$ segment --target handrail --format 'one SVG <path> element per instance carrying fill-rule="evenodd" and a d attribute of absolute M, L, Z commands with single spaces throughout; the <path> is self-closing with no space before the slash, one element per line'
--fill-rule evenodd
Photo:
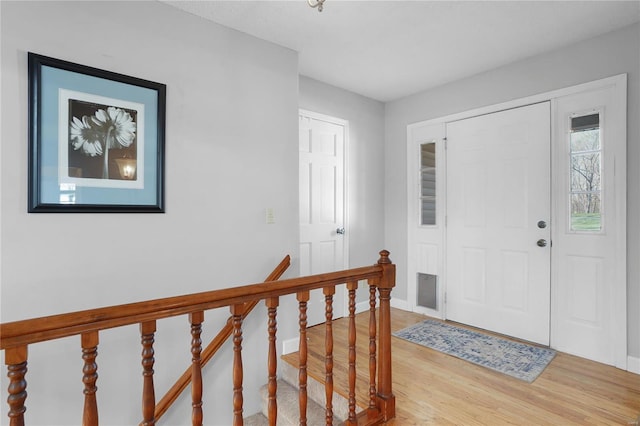
<path fill-rule="evenodd" d="M 155 421 L 159 420 L 173 403 L 186 388 L 191 380 L 192 374 L 192 370 L 189 366 L 182 375 L 166 393 L 156 405 L 154 413 Z M 212 340 L 202 352 L 202 368 L 206 365 L 222 345 L 231 335 L 233 330 L 232 323 L 232 317 L 229 318 L 218 334 Z M 277 267 L 270 273 L 265 282 L 278 280 L 290 266 L 290 256 L 286 255 Z M 249 305 L 246 315 L 260 302 L 256 300 Z"/>
<path fill-rule="evenodd" d="M 277 310 L 280 296 L 295 294 L 299 303 L 300 353 L 306 355 L 306 342 L 301 339 L 305 334 L 307 305 L 310 290 L 322 288 L 325 296 L 326 336 L 325 348 L 327 383 L 325 388 L 327 395 L 326 413 L 327 423 L 331 424 L 332 410 L 330 397 L 333 387 L 333 334 L 331 326 L 333 315 L 332 301 L 336 286 L 345 284 L 349 292 L 349 312 L 350 330 L 355 331 L 355 291 L 362 280 L 368 280 L 370 296 L 369 364 L 370 368 L 370 405 L 364 412 L 355 413 L 355 404 L 351 404 L 347 425 L 379 424 L 395 417 L 395 397 L 392 391 L 391 358 L 390 302 L 392 289 L 395 285 L 395 266 L 390 260 L 388 251 L 382 250 L 377 263 L 371 266 L 278 281 L 272 279 L 263 283 L 100 308 L 0 324 L 0 350 L 5 350 L 5 362 L 10 380 L 8 401 L 11 426 L 24 425 L 28 348 L 29 344 L 76 335 L 81 336 L 83 367 L 84 401 L 83 426 L 98 426 L 98 411 L 96 393 L 97 367 L 96 360 L 100 331 L 133 324 L 139 324 L 141 334 L 143 377 L 143 425 L 155 424 L 154 412 L 155 402 L 153 379 L 154 350 L 153 346 L 157 320 L 180 315 L 188 315 L 190 324 L 192 363 L 191 367 L 192 421 L 193 426 L 202 424 L 203 356 L 201 335 L 204 311 L 227 306 L 232 314 L 233 354 L 233 425 L 238 426 L 243 423 L 242 368 L 242 321 L 254 303 L 264 300 L 268 311 L 269 424 L 275 424 L 277 417 L 276 390 L 276 352 Z M 349 337 L 349 351 L 355 357 L 355 334 Z M 306 367 L 300 367 L 300 385 L 306 384 Z M 214 339 L 210 346 L 220 346 L 223 337 Z M 350 377 L 350 392 L 354 392 L 355 381 Z M 349 375 L 355 375 L 355 365 L 350 364 Z M 306 418 L 301 417 L 300 424 L 306 424 Z M 380 303 L 376 309 L 376 292 Z M 301 394 L 300 401 L 307 399 Z M 306 366 L 306 360 L 299 361 Z"/>
<path fill-rule="evenodd" d="M 348 270 L 248 285 L 224 289 L 107 307 L 4 323 L 0 324 L 0 350 L 54 339 L 154 320 L 243 303 L 249 300 L 280 296 L 300 291 L 316 289 L 353 280 L 364 280 L 380 276 L 382 270 L 380 264 Z"/>

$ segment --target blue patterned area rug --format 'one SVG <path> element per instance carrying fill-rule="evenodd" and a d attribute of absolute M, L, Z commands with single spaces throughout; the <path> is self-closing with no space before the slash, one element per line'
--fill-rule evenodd
<path fill-rule="evenodd" d="M 556 352 L 551 349 L 521 343 L 477 332 L 438 321 L 432 320 L 427 320 L 394 333 L 393 335 L 417 344 L 428 347 L 530 383 L 534 381 L 554 357 Z"/>

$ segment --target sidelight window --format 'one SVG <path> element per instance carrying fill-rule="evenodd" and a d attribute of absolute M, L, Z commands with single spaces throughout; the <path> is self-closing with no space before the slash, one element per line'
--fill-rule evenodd
<path fill-rule="evenodd" d="M 601 178 L 602 148 L 600 118 L 600 113 L 571 117 L 569 142 L 570 148 L 570 209 L 571 215 L 570 222 L 572 231 L 602 231 L 602 185 Z"/>
<path fill-rule="evenodd" d="M 420 177 L 421 221 L 421 225 L 436 225 L 436 144 L 433 140 L 432 142 L 424 143 L 420 145 Z"/>

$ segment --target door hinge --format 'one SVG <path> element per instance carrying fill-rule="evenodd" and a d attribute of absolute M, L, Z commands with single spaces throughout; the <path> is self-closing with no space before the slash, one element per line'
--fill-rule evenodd
<path fill-rule="evenodd" d="M 443 138 L 444 144 L 444 149 L 447 150 L 448 146 L 447 142 L 447 138 L 445 138 L 447 137 Z"/>

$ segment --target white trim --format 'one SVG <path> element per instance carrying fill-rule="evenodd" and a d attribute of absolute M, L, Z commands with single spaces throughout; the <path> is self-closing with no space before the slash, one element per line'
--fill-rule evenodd
<path fill-rule="evenodd" d="M 627 222 L 627 147 L 628 143 L 627 134 L 627 74 L 619 75 L 614 84 L 614 91 L 613 102 L 618 111 L 619 116 L 623 118 L 624 125 L 620 128 L 620 140 L 624 141 L 621 151 L 617 153 L 616 160 L 614 164 L 616 216 L 615 220 L 616 226 L 615 234 L 621 237 L 617 239 L 615 252 L 618 260 L 616 266 L 617 279 L 615 284 L 619 286 L 615 292 L 614 305 L 615 324 L 624 324 L 624 327 L 615 327 L 613 342 L 616 346 L 616 366 L 623 369 L 627 369 L 627 357 L 628 345 L 627 334 L 628 330 L 627 317 L 627 240 L 626 236 Z"/>
<path fill-rule="evenodd" d="M 6 128 L 2 126 L 2 121 L 3 114 L 1 113 L 2 109 L 2 102 L 0 102 L 0 129 Z M 0 288 L 2 288 L 2 278 L 4 275 L 2 272 L 2 263 L 0 260 Z M 4 239 L 0 237 L 0 259 L 3 259 L 2 253 L 3 243 Z M 2 213 L 3 209 L 0 206 L 0 224 L 2 224 Z M 0 84 L 0 99 L 5 99 L 2 95 L 2 84 Z M 0 188 L 2 188 L 2 180 L 3 173 L 0 173 Z M 3 164 L 1 160 L 2 160 L 2 149 L 0 149 L 0 165 Z M 2 308 L 0 303 L 0 318 L 4 318 L 2 315 Z M 2 8 L 0 6 L 0 18 L 2 14 L 1 12 Z M 4 350 L 3 352 L 3 360 L 4 358 Z"/>
<path fill-rule="evenodd" d="M 640 357 L 636 357 L 628 356 L 627 363 L 627 371 L 637 374 L 640 374 Z"/>
<path fill-rule="evenodd" d="M 355 314 L 358 314 L 369 310 L 370 307 L 368 299 L 367 301 L 364 301 L 356 303 L 355 310 Z"/>
<path fill-rule="evenodd" d="M 411 311 L 409 307 L 409 303 L 405 300 L 399 299 L 392 297 L 390 301 L 390 306 L 394 308 L 406 311 Z"/>
<path fill-rule="evenodd" d="M 409 196 L 413 190 L 411 177 L 412 165 L 410 155 L 414 141 L 412 133 L 422 127 L 442 124 L 482 115 L 488 114 L 541 102 L 550 101 L 562 97 L 609 87 L 613 87 L 616 108 L 625 108 L 622 112 L 626 119 L 626 106 L 627 74 L 622 74 L 513 100 L 436 118 L 409 124 L 407 128 L 407 171 L 408 175 L 407 190 Z M 625 205 L 626 201 L 626 158 L 616 161 L 616 231 L 622 237 L 618 239 L 616 250 L 618 254 L 617 274 L 618 278 L 615 283 L 618 287 L 616 293 L 615 308 L 615 323 L 622 325 L 614 329 L 615 354 L 616 364 L 618 368 L 626 369 L 628 364 L 638 368 L 632 358 L 627 356 L 627 302 L 626 287 L 627 283 L 626 268 L 626 209 Z M 407 218 L 408 228 L 414 221 L 412 216 L 416 213 L 413 208 L 411 197 L 407 199 Z M 416 248 L 412 247 L 413 241 L 409 234 L 407 241 L 408 262 L 412 262 L 415 255 Z M 404 302 L 408 310 L 415 307 L 415 296 L 409 292 L 410 286 L 408 282 L 408 300 Z M 446 293 L 446 270 L 443 269 L 439 277 L 441 287 Z M 446 241 L 446 227 L 440 243 L 444 249 Z M 623 133 L 626 151 L 627 141 L 627 130 L 624 126 Z M 552 112 L 552 133 L 556 125 Z M 625 99 L 625 104 L 620 104 L 619 99 Z M 446 307 L 440 309 L 446 316 Z M 410 234 L 414 229 L 408 229 Z"/>
<path fill-rule="evenodd" d="M 551 100 L 555 98 L 593 90 L 609 86 L 614 86 L 620 83 L 623 79 L 626 87 L 626 73 L 594 81 L 539 94 L 534 95 L 493 105 L 478 108 L 437 118 L 409 124 L 407 129 L 427 125 L 445 123 L 497 112 L 504 110 L 511 109 L 532 104 Z"/>
<path fill-rule="evenodd" d="M 299 336 L 297 336 L 297 337 L 285 340 L 282 343 L 282 355 L 285 355 L 291 353 L 297 352 L 299 349 Z"/>

